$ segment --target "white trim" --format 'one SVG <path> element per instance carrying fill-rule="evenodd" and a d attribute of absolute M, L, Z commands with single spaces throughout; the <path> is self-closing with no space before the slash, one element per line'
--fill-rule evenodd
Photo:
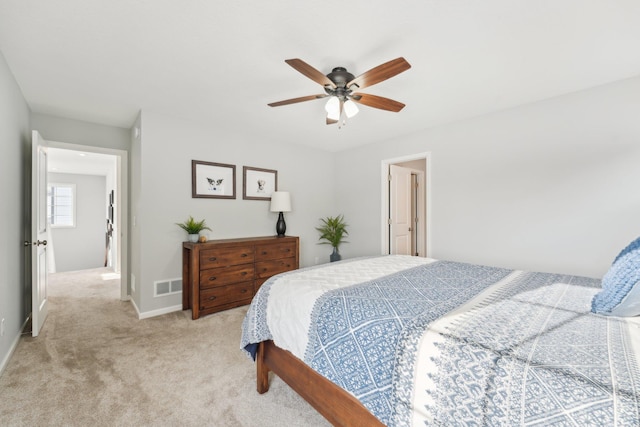
<path fill-rule="evenodd" d="M 0 377 L 1 377 L 9 363 L 16 349 L 21 337 L 24 330 L 29 320 L 28 316 L 19 331 L 19 332 L 13 341 L 7 353 L 4 358 L 0 363 Z"/>
<path fill-rule="evenodd" d="M 173 312 L 182 311 L 183 309 L 181 304 L 177 305 L 149 311 L 145 312 L 140 312 L 133 298 L 131 298 L 130 301 L 134 308 L 136 312 L 137 316 L 139 320 L 150 318 L 166 314 Z"/>
<path fill-rule="evenodd" d="M 181 303 L 180 305 L 177 305 L 149 311 L 141 313 L 138 310 L 136 305 L 136 310 L 138 314 L 138 317 L 140 320 L 158 316 L 183 310 Z M 135 302 L 134 305 L 135 307 Z"/>
<path fill-rule="evenodd" d="M 432 183 L 431 174 L 432 167 L 431 162 L 431 152 L 425 153 L 426 155 L 425 160 L 426 164 L 425 181 L 425 190 L 426 198 L 425 202 L 426 206 L 426 213 L 425 211 L 426 219 L 426 246 L 427 246 L 425 254 L 426 257 L 432 257 L 433 250 L 431 237 L 432 233 L 431 221 L 432 217 L 432 212 L 431 208 L 432 204 L 432 190 L 431 181 Z"/>
<path fill-rule="evenodd" d="M 381 230 L 381 254 L 388 254 L 389 228 L 387 223 L 388 217 L 388 208 L 389 202 L 388 185 L 389 165 L 416 160 L 425 160 L 426 165 L 426 169 L 424 177 L 425 183 L 426 221 L 425 229 L 426 235 L 426 249 L 425 256 L 430 258 L 432 253 L 431 236 L 431 163 L 431 152 L 424 152 L 395 158 L 381 160 L 381 183 L 380 187 L 381 193 L 381 218 L 380 222 Z"/>
<path fill-rule="evenodd" d="M 54 141 L 48 141 L 49 147 L 70 150 L 112 155 L 116 156 L 116 197 L 117 201 L 116 206 L 118 210 L 115 214 L 116 218 L 116 229 L 119 234 L 116 240 L 118 248 L 117 252 L 119 260 L 114 261 L 114 271 L 121 273 L 121 285 L 120 300 L 125 301 L 129 300 L 128 282 L 128 250 L 129 246 L 128 219 L 129 210 L 128 205 L 128 154 L 126 150 L 108 148 L 76 144 Z"/>
<path fill-rule="evenodd" d="M 136 313 L 136 317 L 137 316 L 139 320 L 140 318 L 140 312 L 135 302 L 135 299 L 133 298 L 131 298 L 130 301 L 133 306 Z"/>
<path fill-rule="evenodd" d="M 416 202 L 418 213 L 418 218 L 425 218 L 425 223 L 412 224 L 418 232 L 424 229 L 423 233 L 426 233 L 427 225 L 426 221 L 427 217 L 425 208 L 426 204 L 425 199 L 426 193 L 425 172 L 418 170 L 412 170 L 412 175 L 416 175 L 416 182 L 418 186 L 418 189 L 425 189 L 425 190 L 416 192 L 418 193 Z M 423 239 L 419 239 L 416 243 L 416 252 L 421 256 L 426 257 L 426 252 L 425 247 L 427 247 L 426 236 Z"/>

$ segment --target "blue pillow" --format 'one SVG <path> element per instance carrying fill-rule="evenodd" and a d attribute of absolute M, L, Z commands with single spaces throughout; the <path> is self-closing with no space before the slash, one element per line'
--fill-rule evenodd
<path fill-rule="evenodd" d="M 593 297 L 591 311 L 595 313 L 622 317 L 635 316 L 640 315 L 640 238 L 637 238 L 621 251 L 615 259 L 611 267 L 602 279 L 602 290 Z"/>

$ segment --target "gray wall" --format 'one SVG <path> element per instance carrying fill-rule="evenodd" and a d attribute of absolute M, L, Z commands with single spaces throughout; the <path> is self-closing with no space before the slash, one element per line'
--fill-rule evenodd
<path fill-rule="evenodd" d="M 43 114 L 33 113 L 31 116 L 31 124 L 32 128 L 38 130 L 43 137 L 47 140 L 67 143 L 72 144 L 84 145 L 129 151 L 130 145 L 130 131 L 127 129 L 64 118 Z"/>
<path fill-rule="evenodd" d="M 380 177 L 382 160 L 423 152 L 431 152 L 431 257 L 524 269 L 601 277 L 619 250 L 640 234 L 640 200 L 637 189 L 640 178 L 640 77 L 428 130 L 389 141 L 336 154 L 337 202 L 351 226 L 349 243 L 340 249 L 344 256 L 380 253 Z"/>
<path fill-rule="evenodd" d="M 203 124 L 143 111 L 141 119 L 141 141 L 134 143 L 132 151 L 132 212 L 132 261 L 132 268 L 139 290 L 134 299 L 141 313 L 181 304 L 181 295 L 153 298 L 153 282 L 162 279 L 181 277 L 181 243 L 186 240 L 186 234 L 174 224 L 192 215 L 198 219 L 205 219 L 213 231 L 209 234 L 211 239 L 274 235 L 277 213 L 269 212 L 269 201 L 243 200 L 242 191 L 243 165 L 278 170 L 278 189 L 291 192 L 293 211 L 285 214 L 288 235 L 296 235 L 301 237 L 301 262 L 302 266 L 314 264 L 316 257 L 327 263 L 329 252 L 326 246 L 316 244 L 318 238 L 315 229 L 320 217 L 334 213 L 333 155 L 327 152 L 298 145 L 285 145 L 266 138 L 259 140 L 245 138 L 240 129 L 232 134 Z M 191 198 L 191 163 L 193 159 L 236 165 L 236 200 Z"/>
<path fill-rule="evenodd" d="M 0 373 L 4 368 L 8 357 L 20 337 L 21 328 L 30 312 L 30 272 L 27 280 L 24 272 L 31 267 L 26 262 L 26 250 L 22 244 L 25 238 L 31 239 L 27 233 L 30 228 L 30 214 L 26 209 L 25 194 L 29 192 L 27 186 L 31 181 L 25 178 L 30 174 L 30 142 L 29 109 L 15 80 L 6 63 L 4 57 L 0 51 L 0 145 L 2 152 L 0 159 L 0 219 L 0 309 L 0 319 L 5 319 L 5 335 L 0 337 Z"/>
<path fill-rule="evenodd" d="M 59 173 L 48 173 L 48 183 L 69 184 L 76 184 L 76 227 L 52 227 L 53 250 L 55 259 L 56 272 L 64 272 L 103 267 L 104 263 L 106 240 L 105 236 L 106 230 L 107 204 L 106 176 L 102 176 Z"/>

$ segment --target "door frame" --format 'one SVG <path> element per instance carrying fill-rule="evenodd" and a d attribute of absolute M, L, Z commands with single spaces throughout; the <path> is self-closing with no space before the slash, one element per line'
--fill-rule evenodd
<path fill-rule="evenodd" d="M 94 153 L 112 155 L 116 157 L 116 171 L 115 175 L 116 185 L 115 193 L 117 211 L 113 214 L 116 218 L 116 228 L 119 233 L 117 241 L 117 255 L 119 259 L 115 266 L 119 266 L 121 287 L 120 294 L 120 300 L 127 301 L 131 298 L 128 291 L 128 272 L 129 268 L 128 261 L 129 236 L 128 229 L 128 153 L 124 150 L 67 143 L 55 141 L 49 141 L 49 147 L 75 151 L 89 152 Z"/>
<path fill-rule="evenodd" d="M 414 229 L 413 233 L 416 237 L 415 241 L 412 237 L 412 242 L 415 246 L 415 250 L 411 253 L 420 252 L 426 257 L 426 247 L 427 249 L 426 234 L 421 240 L 417 236 L 423 227 L 425 235 L 426 233 L 426 192 L 419 192 L 415 191 L 416 186 L 411 188 L 411 209 L 417 210 L 416 218 L 423 218 L 423 224 L 413 224 Z M 412 170 L 411 177 L 412 175 L 412 184 L 416 184 L 418 189 L 425 188 L 426 181 L 425 176 L 426 171 Z"/>
<path fill-rule="evenodd" d="M 424 181 L 425 219 L 425 246 L 426 244 L 425 256 L 430 257 L 432 252 L 431 237 L 431 152 L 424 152 L 405 156 L 381 160 L 381 183 L 380 187 L 381 191 L 381 254 L 389 254 L 389 229 L 388 225 L 389 199 L 389 188 L 388 184 L 389 166 L 392 164 L 402 163 L 415 160 L 425 160 L 426 169 L 424 176 Z"/>

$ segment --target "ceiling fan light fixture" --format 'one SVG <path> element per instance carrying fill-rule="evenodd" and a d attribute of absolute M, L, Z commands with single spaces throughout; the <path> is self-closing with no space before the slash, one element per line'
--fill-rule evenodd
<path fill-rule="evenodd" d="M 356 103 L 349 99 L 344 102 L 344 110 L 347 117 L 350 118 L 354 117 L 359 111 L 358 107 L 357 107 Z"/>
<path fill-rule="evenodd" d="M 325 110 L 327 111 L 327 117 L 332 120 L 339 120 L 340 116 L 340 102 L 337 96 L 331 96 L 327 102 L 325 106 Z"/>
<path fill-rule="evenodd" d="M 379 65 L 355 77 L 343 67 L 334 67 L 332 72 L 326 75 L 298 58 L 288 59 L 284 61 L 302 74 L 323 87 L 325 93 L 294 98 L 267 104 L 271 107 L 275 107 L 309 101 L 329 97 L 324 107 L 327 113 L 326 124 L 332 124 L 339 123 L 341 119 L 344 126 L 346 119 L 354 116 L 358 113 L 359 109 L 355 102 L 374 108 L 395 112 L 399 112 L 405 105 L 392 99 L 364 93 L 353 93 L 354 90 L 369 87 L 386 80 L 411 68 L 410 64 L 402 57 L 397 58 Z"/>

